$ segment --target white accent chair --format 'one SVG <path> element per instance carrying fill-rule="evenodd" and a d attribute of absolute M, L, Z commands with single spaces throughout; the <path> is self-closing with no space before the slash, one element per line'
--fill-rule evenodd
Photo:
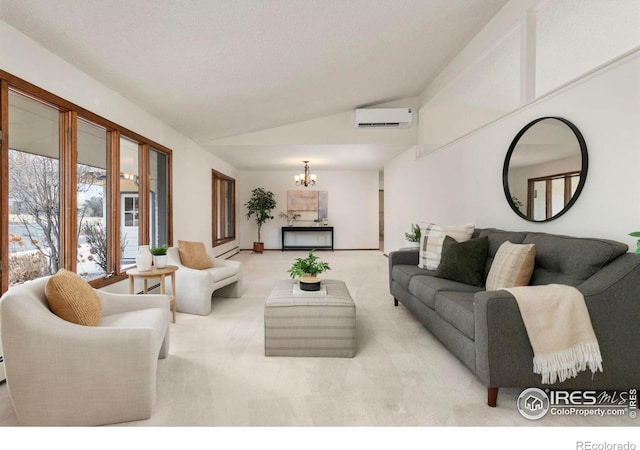
<path fill-rule="evenodd" d="M 49 276 L 12 287 L 0 298 L 1 338 L 3 345 L 8 391 L 20 424 L 40 426 L 84 426 L 108 424 L 147 419 L 151 417 L 155 403 L 157 360 L 168 356 L 170 312 L 168 295 L 122 295 L 96 290 L 102 304 L 102 318 L 97 326 L 83 326 L 61 319 L 50 310 L 44 292 Z"/>
<path fill-rule="evenodd" d="M 176 284 L 174 292 L 176 296 L 176 308 L 178 312 L 199 315 L 209 315 L 212 308 L 212 297 L 226 297 L 237 298 L 242 295 L 242 263 L 238 261 L 227 260 L 213 256 L 211 248 L 207 251 L 209 258 L 213 264 L 213 268 L 205 269 L 194 269 L 184 266 L 181 261 L 178 247 L 172 247 L 167 250 L 168 264 L 180 267 L 175 273 Z"/>

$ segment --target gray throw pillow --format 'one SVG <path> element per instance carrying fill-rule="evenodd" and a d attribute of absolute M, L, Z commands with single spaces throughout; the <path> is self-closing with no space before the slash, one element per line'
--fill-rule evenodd
<path fill-rule="evenodd" d="M 489 242 L 487 236 L 472 239 L 462 242 L 458 242 L 449 236 L 446 236 L 443 243 L 443 249 L 440 263 L 434 274 L 434 276 L 464 283 L 475 286 L 482 286 L 484 282 L 484 268 L 488 252 Z"/>

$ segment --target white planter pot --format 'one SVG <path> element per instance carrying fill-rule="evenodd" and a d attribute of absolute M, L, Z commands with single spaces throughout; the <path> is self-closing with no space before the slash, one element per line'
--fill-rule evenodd
<path fill-rule="evenodd" d="M 153 262 L 156 268 L 162 268 L 166 267 L 167 263 L 167 255 L 153 255 Z"/>
<path fill-rule="evenodd" d="M 136 266 L 139 271 L 150 271 L 152 264 L 152 255 L 150 252 L 148 245 L 144 245 L 139 247 L 138 253 L 136 256 Z"/>
<path fill-rule="evenodd" d="M 419 248 L 420 243 L 418 242 L 409 242 L 408 245 L 409 243 L 408 247 L 411 248 Z"/>

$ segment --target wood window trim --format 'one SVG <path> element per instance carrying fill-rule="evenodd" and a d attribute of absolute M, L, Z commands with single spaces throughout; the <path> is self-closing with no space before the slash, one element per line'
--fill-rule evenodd
<path fill-rule="evenodd" d="M 138 213 L 138 245 L 150 245 L 149 220 L 149 194 L 148 196 L 149 188 L 149 144 L 140 143 L 138 147 L 138 176 L 139 181 L 138 190 L 138 211 L 142 212 L 146 210 L 146 213 Z M 147 174 L 147 176 L 142 176 L 142 174 Z"/>
<path fill-rule="evenodd" d="M 236 196 L 235 179 L 213 169 L 212 170 L 212 241 L 212 248 L 236 240 L 236 207 L 235 209 Z M 219 194 L 216 180 L 227 181 L 231 181 L 233 184 L 233 189 L 231 195 L 231 202 L 233 206 L 232 211 L 232 236 L 228 237 L 219 237 L 217 231 L 219 222 L 226 223 L 226 218 L 224 214 L 225 209 L 221 207 L 222 214 L 218 215 L 217 201 Z M 226 183 L 221 183 L 222 185 L 226 185 Z"/>
<path fill-rule="evenodd" d="M 581 175 L 581 171 L 570 171 L 547 176 L 528 179 L 527 186 L 527 195 L 528 199 L 527 206 L 527 217 L 533 217 L 533 206 L 535 189 L 534 186 L 536 182 L 545 181 L 545 218 L 548 219 L 552 217 L 552 195 L 548 194 L 552 192 L 552 181 L 555 179 L 564 179 L 564 186 L 563 190 L 564 202 L 564 208 L 572 198 L 571 189 L 571 181 L 572 177 Z"/>
<path fill-rule="evenodd" d="M 151 170 L 151 155 L 153 151 L 161 154 L 166 158 L 165 165 L 166 163 L 166 177 L 165 181 L 168 186 L 172 186 L 172 170 L 169 169 L 172 167 L 172 152 L 168 153 L 159 151 L 151 146 L 147 146 L 147 149 L 145 159 L 149 175 L 147 179 L 149 186 L 148 192 L 150 192 Z M 167 203 L 166 207 L 167 213 L 167 217 L 172 217 L 173 211 L 172 207 L 173 201 L 172 189 L 166 189 Z M 167 227 L 167 243 L 173 242 L 173 238 L 172 227 Z M 150 223 L 146 231 L 149 233 L 150 227 Z M 149 234 L 148 240 L 150 243 L 151 237 Z"/>
<path fill-rule="evenodd" d="M 107 236 L 108 242 L 117 242 L 118 244 L 112 245 L 108 245 L 107 254 L 108 266 L 110 271 L 106 276 L 92 280 L 89 283 L 95 288 L 100 288 L 118 281 L 124 280 L 128 278 L 126 273 L 119 273 L 120 244 L 120 215 L 113 212 L 120 211 L 120 181 L 119 177 L 120 167 L 120 156 L 118 151 L 120 138 L 120 132 L 116 130 L 112 131 L 107 131 L 107 180 L 106 210 L 113 213 L 107 215 Z"/>
<path fill-rule="evenodd" d="M 0 80 L 0 129 L 2 132 L 0 139 L 0 249 L 8 249 L 9 245 L 8 236 L 9 233 L 7 227 L 9 219 L 8 201 L 3 201 L 8 195 L 9 188 L 8 151 L 8 139 L 9 135 L 8 118 L 8 106 L 9 86 L 8 82 L 4 80 Z M 0 252 L 0 293 L 7 291 L 9 280 L 9 257 Z"/>
<path fill-rule="evenodd" d="M 0 69 L 0 79 L 5 80 L 11 88 L 31 98 L 36 101 L 43 102 L 62 111 L 75 111 L 80 117 L 96 124 L 108 130 L 116 130 L 120 132 L 122 136 L 138 142 L 147 144 L 157 150 L 170 154 L 172 150 L 137 133 L 127 128 L 117 124 L 84 108 L 39 87 L 17 77 Z"/>
<path fill-rule="evenodd" d="M 166 179 L 167 185 L 167 218 L 168 222 L 167 231 L 167 244 L 172 245 L 173 241 L 173 228 L 172 224 L 173 212 L 173 195 L 172 158 L 172 152 L 170 151 L 168 152 L 161 152 L 166 155 L 167 159 L 166 163 L 167 165 L 167 175 Z M 155 147 L 154 150 L 158 150 Z"/>
<path fill-rule="evenodd" d="M 108 249 L 109 273 L 102 277 L 88 281 L 93 287 L 99 288 L 128 278 L 125 272 L 120 272 L 119 261 L 120 226 L 119 221 L 120 202 L 119 197 L 119 142 L 121 137 L 125 137 L 138 143 L 141 170 L 149 170 L 148 149 L 151 148 L 167 156 L 167 179 L 168 213 L 167 236 L 169 246 L 173 243 L 172 174 L 172 150 L 162 145 L 13 75 L 0 69 L 0 129 L 3 133 L 0 143 L 0 247 L 0 294 L 8 290 L 9 276 L 8 246 L 8 230 L 4 228 L 8 222 L 8 202 L 4 200 L 8 194 L 8 144 L 9 128 L 8 124 L 9 92 L 12 91 L 60 111 L 60 174 L 61 178 L 60 207 L 61 234 L 60 241 L 60 267 L 75 271 L 77 267 L 76 235 L 77 231 L 77 123 L 79 118 L 103 128 L 107 131 L 107 194 L 105 198 L 107 212 L 107 233 L 110 244 Z M 149 219 L 146 214 L 141 214 L 141 236 L 147 243 L 149 238 Z M 140 176 L 141 184 L 148 188 L 149 184 L 145 176 Z M 148 195 L 140 195 L 141 200 L 148 206 Z M 140 175 L 149 174 L 140 170 Z"/>
<path fill-rule="evenodd" d="M 60 156 L 60 240 L 59 245 L 60 267 L 75 272 L 77 268 L 77 249 L 76 245 L 77 227 L 77 151 L 73 151 L 77 148 L 77 113 L 73 111 L 60 112 L 59 128 Z"/>

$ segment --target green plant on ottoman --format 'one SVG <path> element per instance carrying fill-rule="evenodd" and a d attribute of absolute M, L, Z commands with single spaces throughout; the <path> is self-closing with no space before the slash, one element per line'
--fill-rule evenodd
<path fill-rule="evenodd" d="M 316 291 L 320 290 L 320 280 L 317 275 L 331 269 L 330 268 L 329 264 L 320 260 L 314 253 L 314 250 L 310 250 L 306 258 L 297 258 L 288 272 L 292 278 L 300 277 L 300 289 L 307 291 Z"/>

